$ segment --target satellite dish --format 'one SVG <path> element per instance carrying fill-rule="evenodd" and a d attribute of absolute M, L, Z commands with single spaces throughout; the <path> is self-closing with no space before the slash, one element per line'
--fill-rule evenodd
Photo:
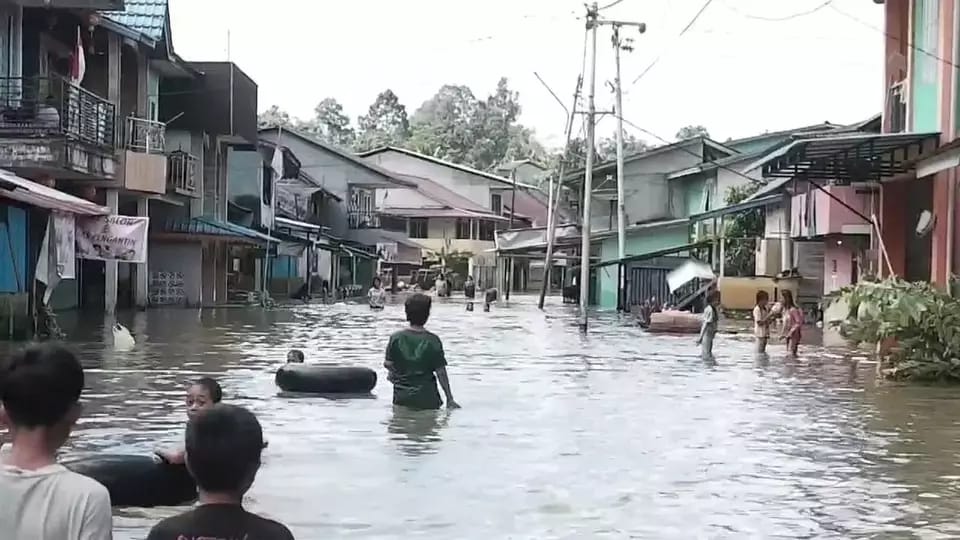
<path fill-rule="evenodd" d="M 929 210 L 923 210 L 920 214 L 916 227 L 916 234 L 920 237 L 926 236 L 933 228 L 936 222 L 935 216 Z"/>

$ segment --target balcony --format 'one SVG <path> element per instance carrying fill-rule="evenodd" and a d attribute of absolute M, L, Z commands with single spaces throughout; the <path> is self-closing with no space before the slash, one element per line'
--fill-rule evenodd
<path fill-rule="evenodd" d="M 167 190 L 180 195 L 191 197 L 199 197 L 199 182 L 198 182 L 200 166 L 198 158 L 191 154 L 179 150 L 168 154 L 167 183 Z"/>
<path fill-rule="evenodd" d="M 377 229 L 381 228 L 380 219 L 380 215 L 372 211 L 353 211 L 348 213 L 348 227 L 351 229 Z"/>
<path fill-rule="evenodd" d="M 110 151 L 115 150 L 115 105 L 91 92 L 73 84 L 63 77 L 53 75 L 44 77 L 0 78 L 0 137 L 61 137 Z"/>
<path fill-rule="evenodd" d="M 150 154 L 163 154 L 165 151 L 165 134 L 166 124 L 162 122 L 153 121 L 131 116 L 126 119 L 125 142 L 125 149 Z"/>

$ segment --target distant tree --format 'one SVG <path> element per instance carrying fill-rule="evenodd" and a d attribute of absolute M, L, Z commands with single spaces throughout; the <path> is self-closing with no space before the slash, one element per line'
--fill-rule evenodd
<path fill-rule="evenodd" d="M 686 140 L 701 136 L 706 137 L 710 136 L 707 128 L 701 125 L 691 125 L 680 128 L 675 137 L 678 141 Z"/>
<path fill-rule="evenodd" d="M 623 141 L 624 151 L 624 156 L 627 157 L 641 153 L 652 148 L 650 144 L 645 141 L 625 132 Z M 612 160 L 616 159 L 616 138 L 613 136 L 601 139 L 598 143 L 598 151 L 603 160 Z"/>
<path fill-rule="evenodd" d="M 272 105 L 272 106 L 258 115 L 258 127 L 261 128 L 273 126 L 294 127 L 294 121 L 287 112 L 281 109 L 276 105 Z"/>
<path fill-rule="evenodd" d="M 475 138 L 475 143 L 469 155 L 469 159 L 474 167 L 485 170 L 503 162 L 511 145 L 511 137 L 515 133 L 512 129 L 521 110 L 518 93 L 509 89 L 507 78 L 501 78 L 498 82 L 496 89 L 485 101 L 478 102 L 473 123 L 473 130 Z"/>
<path fill-rule="evenodd" d="M 510 127 L 509 142 L 505 155 L 503 157 L 502 163 L 519 160 L 530 159 L 540 163 L 546 163 L 549 159 L 549 154 L 544 146 L 538 141 L 534 130 L 522 125 L 516 124 Z"/>
<path fill-rule="evenodd" d="M 342 105 L 335 98 L 325 98 L 314 109 L 314 118 L 300 125 L 300 129 L 309 133 L 321 140 L 333 145 L 351 149 L 355 140 L 355 132 L 351 125 L 350 119 L 344 112 Z"/>
<path fill-rule="evenodd" d="M 410 138 L 411 130 L 406 108 L 391 89 L 387 89 L 379 94 L 374 102 L 370 107 L 367 115 L 361 116 L 358 120 L 359 131 L 356 142 L 356 150 L 362 151 L 384 146 L 398 146 L 403 144 Z"/>
<path fill-rule="evenodd" d="M 436 94 L 425 102 L 414 113 L 411 120 L 411 135 L 408 146 L 416 151 L 458 163 L 473 165 L 469 157 L 476 141 L 475 122 L 478 106 L 477 100 L 469 87 L 462 85 L 443 85 Z"/>
<path fill-rule="evenodd" d="M 736 276 L 751 276 L 755 274 L 755 263 L 756 239 L 763 236 L 765 224 L 762 208 L 743 211 L 727 222 L 725 234 L 728 239 L 725 251 L 725 268 L 727 275 Z M 749 183 L 729 188 L 726 194 L 725 201 L 727 205 L 737 204 L 754 194 L 762 185 L 758 183 Z"/>

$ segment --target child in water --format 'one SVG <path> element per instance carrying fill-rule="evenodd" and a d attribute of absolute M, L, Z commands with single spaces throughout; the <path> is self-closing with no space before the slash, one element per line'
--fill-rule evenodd
<path fill-rule="evenodd" d="M 388 372 L 388 380 L 394 385 L 393 404 L 414 409 L 440 409 L 442 402 L 437 387 L 438 382 L 445 395 L 447 409 L 459 408 L 458 404 L 454 401 L 446 369 L 447 364 L 440 338 L 423 327 L 429 318 L 432 301 L 430 297 L 422 294 L 414 294 L 405 301 L 406 316 L 410 326 L 393 334 L 390 338 L 386 349 L 384 366 Z"/>
<path fill-rule="evenodd" d="M 382 286 L 382 280 L 378 277 L 374 277 L 372 285 L 368 292 L 368 299 L 370 308 L 375 309 L 383 309 L 386 301 L 386 292 Z"/>
<path fill-rule="evenodd" d="M 702 325 L 697 344 L 701 346 L 701 356 L 703 360 L 708 361 L 713 360 L 713 343 L 717 331 L 719 319 L 719 307 L 721 298 L 719 290 L 711 290 L 707 296 L 707 305 L 704 310 L 702 316 Z"/>
<path fill-rule="evenodd" d="M 464 292 L 467 303 L 466 307 L 467 311 L 473 311 L 474 307 L 474 300 L 476 293 L 476 286 L 473 277 L 470 275 L 468 275 L 465 280 L 464 285 Z"/>
<path fill-rule="evenodd" d="M 222 400 L 222 389 L 218 382 L 212 378 L 208 377 L 204 377 L 199 379 L 188 388 L 186 400 L 188 419 L 192 419 L 202 410 L 208 409 Z M 183 447 L 173 450 L 160 450 L 155 453 L 169 463 L 174 464 L 185 464 Z"/>
<path fill-rule="evenodd" d="M 789 354 L 797 356 L 799 343 L 802 336 L 802 327 L 804 323 L 804 316 L 802 310 L 796 305 L 791 291 L 785 290 L 782 293 L 783 325 L 782 337 L 786 340 Z"/>
<path fill-rule="evenodd" d="M 769 296 L 766 291 L 761 290 L 756 293 L 756 304 L 753 310 L 754 330 L 754 334 L 756 342 L 756 352 L 763 355 L 769 340 L 770 331 L 769 326 L 773 316 L 768 308 Z"/>

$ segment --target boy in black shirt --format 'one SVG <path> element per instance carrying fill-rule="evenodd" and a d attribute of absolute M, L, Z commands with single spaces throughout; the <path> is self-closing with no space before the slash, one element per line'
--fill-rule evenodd
<path fill-rule="evenodd" d="M 242 498 L 252 485 L 261 463 L 261 452 L 264 445 L 261 426 L 252 412 L 237 406 L 219 404 L 202 411 L 188 422 L 186 436 L 186 463 L 198 486 L 200 503 L 195 509 L 162 521 L 151 530 L 146 540 L 177 540 L 183 538 L 192 538 L 266 540 L 294 540 L 293 534 L 283 525 L 248 512 L 242 506 Z"/>

